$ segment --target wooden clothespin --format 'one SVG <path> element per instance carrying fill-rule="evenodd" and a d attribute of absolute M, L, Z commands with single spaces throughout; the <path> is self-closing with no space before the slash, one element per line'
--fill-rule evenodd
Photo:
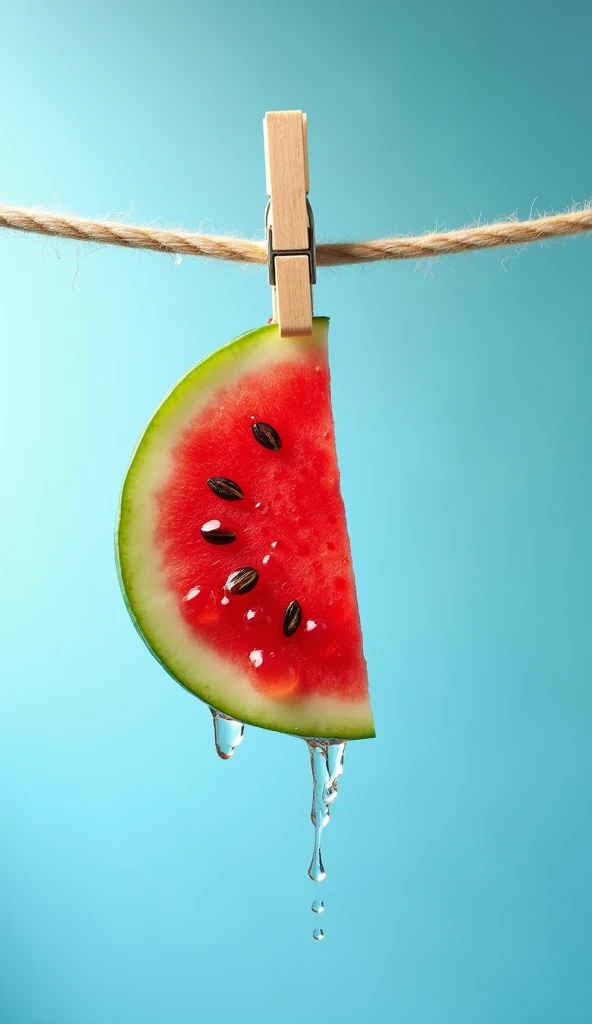
<path fill-rule="evenodd" d="M 316 279 L 315 241 L 313 215 L 307 196 L 309 185 L 306 115 L 299 111 L 267 112 L 264 121 L 264 134 L 267 192 L 269 199 L 266 214 L 269 278 L 273 294 L 273 319 L 277 321 L 281 336 L 288 337 L 312 334 L 312 287 Z"/>

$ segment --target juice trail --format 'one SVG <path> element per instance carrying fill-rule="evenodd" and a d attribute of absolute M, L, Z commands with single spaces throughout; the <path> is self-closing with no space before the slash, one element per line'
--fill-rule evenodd
<path fill-rule="evenodd" d="M 321 842 L 323 830 L 329 822 L 331 804 L 337 795 L 339 779 L 343 772 L 346 741 L 329 741 L 307 740 L 313 781 L 313 792 L 311 818 L 315 830 L 313 854 L 308 871 L 309 877 L 316 882 L 322 882 L 326 876 L 322 858 Z M 315 900 L 311 908 L 315 914 L 325 911 L 323 902 Z M 313 931 L 313 938 L 318 940 L 324 938 L 323 930 L 318 928 Z"/>
<path fill-rule="evenodd" d="M 329 820 L 331 804 L 337 795 L 338 780 L 343 772 L 346 741 L 329 741 L 307 740 L 313 780 L 313 795 L 311 817 L 315 830 L 313 855 L 308 871 L 309 877 L 316 882 L 321 882 L 326 876 L 322 860 L 321 842 L 322 832 Z"/>
<path fill-rule="evenodd" d="M 216 751 L 219 757 L 225 760 L 229 759 L 233 756 L 237 746 L 242 742 L 244 734 L 244 724 L 237 721 L 224 715 L 210 707 L 213 718 L 214 736 Z"/>
<path fill-rule="evenodd" d="M 321 841 L 323 830 L 330 820 L 330 807 L 338 792 L 338 781 L 343 772 L 346 741 L 333 741 L 308 739 L 307 743 L 312 774 L 313 788 L 311 819 L 314 826 L 314 846 L 312 858 L 308 871 L 309 877 L 316 882 L 324 881 L 326 874 L 322 859 Z M 237 746 L 241 743 L 244 735 L 244 725 L 210 707 L 213 721 L 216 752 L 222 759 L 227 760 L 233 756 Z M 325 908 L 323 900 L 315 900 L 310 908 L 317 915 L 323 913 Z M 314 928 L 313 933 L 314 940 L 324 940 L 324 933 L 321 928 Z"/>

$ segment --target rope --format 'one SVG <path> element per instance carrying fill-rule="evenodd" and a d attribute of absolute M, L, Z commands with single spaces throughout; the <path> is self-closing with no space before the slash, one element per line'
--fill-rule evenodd
<path fill-rule="evenodd" d="M 366 242 L 344 242 L 317 245 L 317 263 L 322 266 L 344 265 L 387 260 L 418 259 L 506 246 L 522 245 L 559 237 L 571 236 L 592 231 L 592 207 L 521 221 L 513 220 L 469 227 L 457 230 L 426 233 L 420 236 L 388 238 Z M 267 259 L 267 243 L 233 237 L 217 236 L 191 232 L 97 220 L 18 207 L 0 206 L 0 228 L 10 229 L 89 242 L 248 263 L 263 264 Z"/>

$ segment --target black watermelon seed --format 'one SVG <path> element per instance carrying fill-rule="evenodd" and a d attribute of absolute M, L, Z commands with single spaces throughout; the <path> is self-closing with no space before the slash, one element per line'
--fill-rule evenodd
<path fill-rule="evenodd" d="M 244 495 L 242 490 L 238 484 L 228 478 L 220 477 L 214 477 L 207 480 L 208 485 L 217 496 L 225 500 L 233 501 L 243 499 Z"/>
<path fill-rule="evenodd" d="M 252 424 L 252 431 L 255 438 L 261 445 L 270 450 L 274 451 L 278 451 L 282 448 L 282 443 L 279 435 L 275 429 L 270 425 L 264 422 L 256 422 Z"/>
<path fill-rule="evenodd" d="M 236 540 L 236 533 L 222 527 L 219 521 L 215 520 L 211 520 L 201 526 L 201 536 L 209 543 L 220 546 L 230 544 Z"/>
<path fill-rule="evenodd" d="M 225 591 L 235 594 L 245 594 L 252 590 L 258 582 L 259 574 L 254 568 L 248 567 L 244 567 L 230 574 L 224 586 Z"/>
<path fill-rule="evenodd" d="M 301 623 L 302 615 L 302 611 L 301 607 L 297 601 L 293 599 L 288 606 L 285 613 L 283 623 L 283 632 L 286 637 L 292 636 L 296 631 Z"/>

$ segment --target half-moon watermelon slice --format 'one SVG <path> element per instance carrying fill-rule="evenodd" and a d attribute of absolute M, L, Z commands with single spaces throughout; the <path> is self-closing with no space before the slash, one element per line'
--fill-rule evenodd
<path fill-rule="evenodd" d="M 326 318 L 315 318 L 312 337 L 281 338 L 275 323 L 244 335 L 204 360 L 177 384 L 153 417 L 137 447 L 123 487 L 117 535 L 117 552 L 122 589 L 133 621 L 152 653 L 178 682 L 222 714 L 257 726 L 313 738 L 360 738 L 374 736 L 351 556 L 340 487 L 330 397 Z"/>

